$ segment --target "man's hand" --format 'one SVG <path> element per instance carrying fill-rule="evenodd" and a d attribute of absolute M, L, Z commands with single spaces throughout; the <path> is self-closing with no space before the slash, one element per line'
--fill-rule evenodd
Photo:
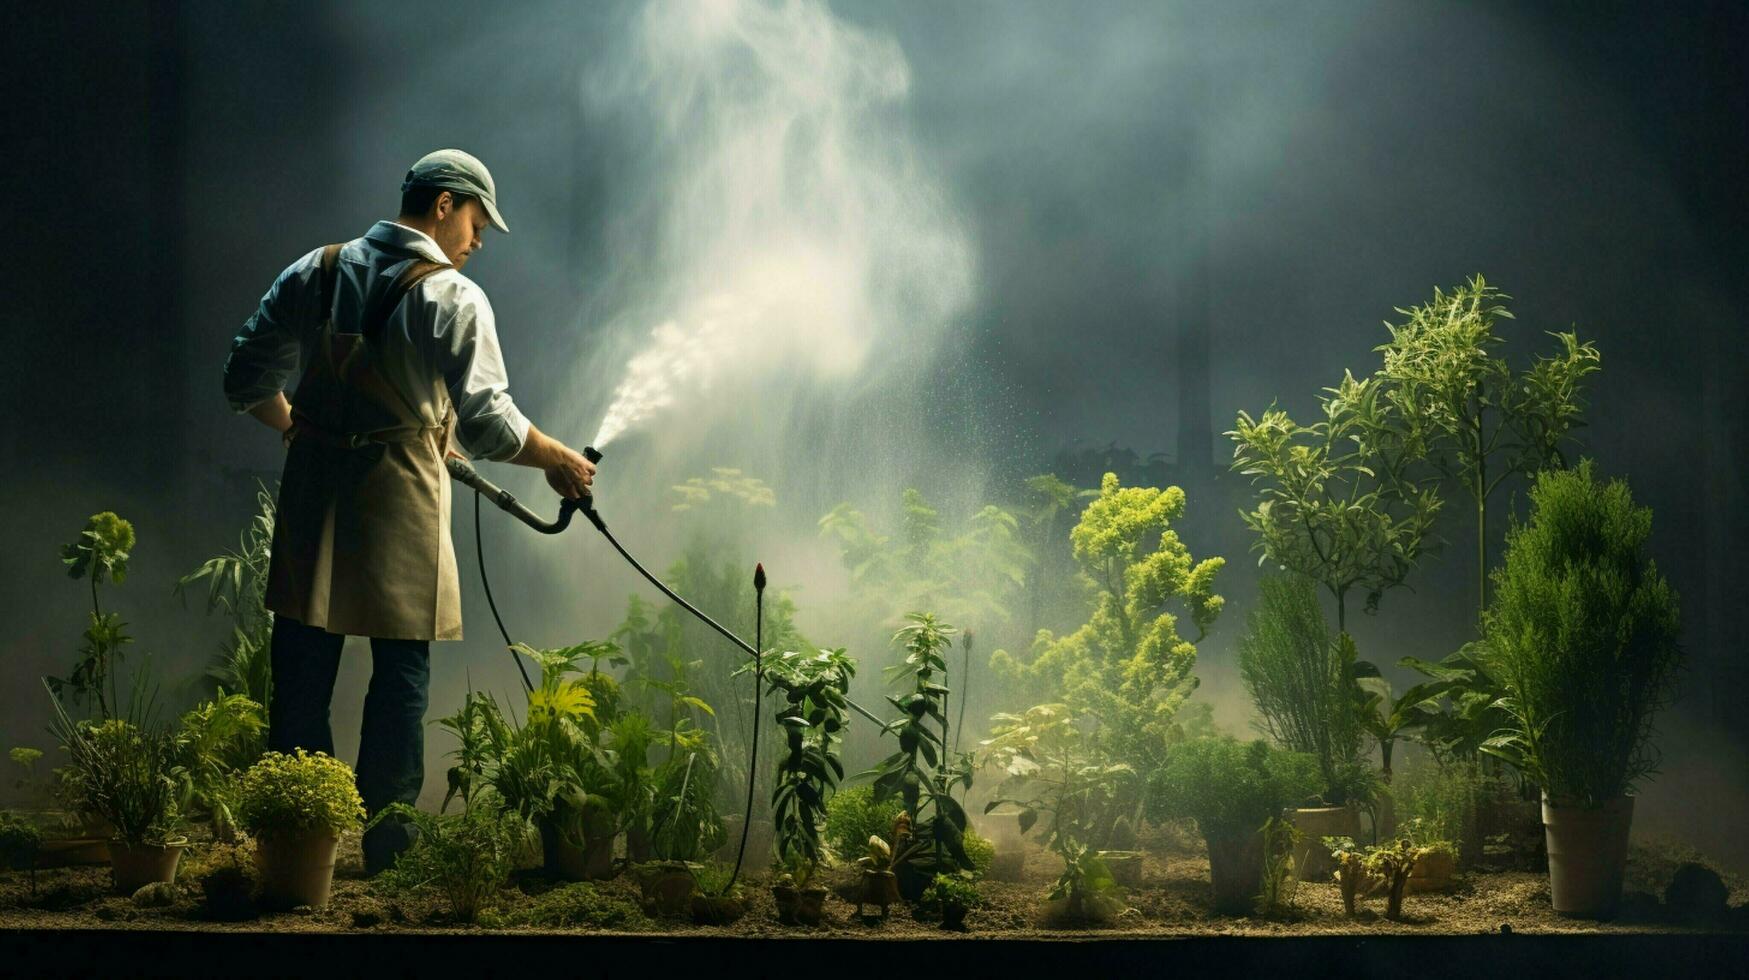
<path fill-rule="evenodd" d="M 514 464 L 540 468 L 544 471 L 549 484 L 555 492 L 570 499 L 577 499 L 589 492 L 596 469 L 582 454 L 547 436 L 531 424 L 523 448 L 510 462 Z"/>
<path fill-rule="evenodd" d="M 590 491 L 596 466 L 579 453 L 567 447 L 560 446 L 563 456 L 560 462 L 547 468 L 545 474 L 550 487 L 562 496 L 572 499 L 580 498 Z"/>

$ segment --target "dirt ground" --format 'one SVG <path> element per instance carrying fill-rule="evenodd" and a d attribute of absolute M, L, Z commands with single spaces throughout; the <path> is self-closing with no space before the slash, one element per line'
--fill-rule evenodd
<path fill-rule="evenodd" d="M 812 929 L 781 925 L 762 877 L 745 890 L 750 910 L 735 924 L 723 927 L 698 926 L 685 919 L 650 919 L 635 910 L 639 891 L 627 874 L 593 885 L 584 920 L 609 924 L 564 926 L 519 924 L 555 919 L 538 913 L 559 886 L 528 873 L 500 893 L 483 926 L 454 924 L 434 889 L 397 891 L 363 878 L 356 836 L 344 842 L 331 902 L 322 909 L 300 909 L 234 922 L 210 921 L 198 882 L 205 845 L 193 845 L 167 905 L 150 908 L 113 891 L 107 866 L 38 870 L 33 892 L 28 872 L 7 872 L 0 879 L 0 929 L 66 928 L 307 932 L 382 930 L 786 937 L 894 939 L 1250 935 L 1286 936 L 1395 933 L 1466 935 L 1490 933 L 1676 933 L 1749 931 L 1749 885 L 1726 875 L 1731 910 L 1707 921 L 1686 920 L 1664 908 L 1659 899 L 1678 865 L 1699 857 L 1668 841 L 1635 845 L 1621 915 L 1608 924 L 1566 919 L 1552 912 L 1545 873 L 1524 871 L 1462 873 L 1450 893 L 1407 896 L 1402 922 L 1383 919 L 1383 898 L 1369 900 L 1357 918 L 1345 917 L 1335 883 L 1301 883 L 1288 913 L 1270 918 L 1213 916 L 1209 910 L 1209 873 L 1206 859 L 1190 841 L 1156 839 L 1144 860 L 1143 885 L 1125 891 L 1126 910 L 1109 925 L 1092 930 L 1056 928 L 1044 921 L 1042 897 L 1061 869 L 1059 860 L 1037 848 L 1029 850 L 1021 882 L 981 881 L 984 905 L 968 915 L 966 933 L 950 933 L 896 905 L 886 919 L 861 917 L 842 896 L 850 894 L 855 872 L 847 868 L 826 872 L 830 889 L 824 924 Z"/>

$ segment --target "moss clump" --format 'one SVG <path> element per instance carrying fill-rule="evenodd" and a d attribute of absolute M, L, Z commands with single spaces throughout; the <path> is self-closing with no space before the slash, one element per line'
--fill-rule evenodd
<path fill-rule="evenodd" d="M 622 930 L 639 930 L 648 926 L 649 921 L 635 903 L 624 897 L 605 893 L 588 883 L 579 882 L 566 885 L 541 894 L 525 905 L 511 909 L 482 911 L 479 918 L 480 924 L 490 927 L 502 927 L 522 925 L 542 927 L 587 927 Z"/>
<path fill-rule="evenodd" d="M 995 850 L 993 842 L 981 835 L 974 829 L 968 827 L 961 840 L 967 856 L 971 861 L 973 871 L 980 876 L 986 874 L 994 860 Z"/>
<path fill-rule="evenodd" d="M 871 837 L 879 836 L 884 839 L 891 838 L 893 823 L 903 805 L 897 795 L 880 804 L 874 803 L 873 788 L 865 785 L 841 789 L 828 800 L 826 816 L 826 839 L 834 854 L 839 860 L 848 862 L 864 853 Z"/>

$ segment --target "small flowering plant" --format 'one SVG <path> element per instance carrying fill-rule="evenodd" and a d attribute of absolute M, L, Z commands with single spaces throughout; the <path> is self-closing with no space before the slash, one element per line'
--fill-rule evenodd
<path fill-rule="evenodd" d="M 351 769 L 344 763 L 325 754 L 299 750 L 293 755 L 269 751 L 243 775 L 238 816 L 243 827 L 254 836 L 292 836 L 327 831 L 337 835 L 360 827 L 366 814 Z"/>

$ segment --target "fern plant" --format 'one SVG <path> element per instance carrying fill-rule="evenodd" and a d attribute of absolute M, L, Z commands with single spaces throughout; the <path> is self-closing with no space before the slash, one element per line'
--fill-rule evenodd
<path fill-rule="evenodd" d="M 173 593 L 185 599 L 189 590 L 203 582 L 206 586 L 206 612 L 222 611 L 232 621 L 232 633 L 205 674 L 218 688 L 240 694 L 263 707 L 271 704 L 271 640 L 274 616 L 263 604 L 270 562 L 275 519 L 275 497 L 266 487 L 257 484 L 256 512 L 239 536 L 238 548 L 207 559 L 201 566 L 178 580 Z"/>

